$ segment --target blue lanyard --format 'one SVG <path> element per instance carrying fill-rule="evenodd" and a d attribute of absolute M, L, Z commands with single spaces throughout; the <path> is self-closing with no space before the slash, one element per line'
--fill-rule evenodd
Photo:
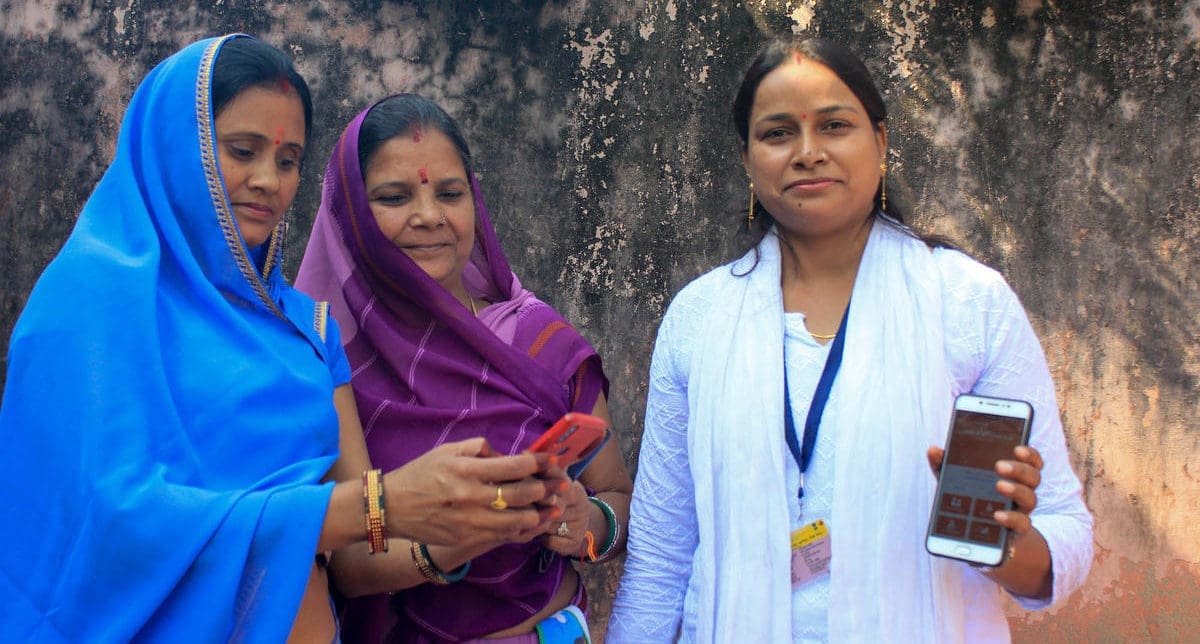
<path fill-rule="evenodd" d="M 785 437 L 789 448 L 800 470 L 800 482 L 798 498 L 803 499 L 805 473 L 811 461 L 821 419 L 836 375 L 842 361 L 845 333 L 849 312 L 849 303 L 837 332 L 813 397 L 806 420 L 802 447 L 798 442 L 791 404 L 788 384 L 786 358 L 784 366 Z"/>

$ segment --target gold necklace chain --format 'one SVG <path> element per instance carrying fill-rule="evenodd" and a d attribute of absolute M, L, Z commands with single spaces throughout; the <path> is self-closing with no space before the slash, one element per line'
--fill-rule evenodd
<path fill-rule="evenodd" d="M 837 337 L 837 333 L 829 334 L 820 334 L 810 331 L 809 332 L 812 337 L 816 339 L 824 340 L 828 340 L 833 339 Z"/>
<path fill-rule="evenodd" d="M 473 296 L 469 295 L 470 308 L 471 308 L 473 315 L 477 317 L 478 315 L 475 302 Z"/>

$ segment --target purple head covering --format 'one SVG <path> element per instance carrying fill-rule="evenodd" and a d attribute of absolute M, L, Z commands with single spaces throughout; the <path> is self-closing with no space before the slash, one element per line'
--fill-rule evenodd
<path fill-rule="evenodd" d="M 399 466 L 444 443 L 483 435 L 497 452 L 515 455 L 526 447 L 568 410 L 590 412 L 607 384 L 596 351 L 560 315 L 521 286 L 504 257 L 474 175 L 468 172 L 476 209 L 475 246 L 462 278 L 468 294 L 491 302 L 477 317 L 382 234 L 370 210 L 358 154 L 359 131 L 372 106 L 358 115 L 345 129 L 327 166 L 321 205 L 295 285 L 318 300 L 327 300 L 342 332 L 353 375 L 352 383 L 372 462 L 386 471 Z M 535 541 L 505 545 L 475 559 L 465 580 L 449 586 L 424 585 L 390 596 L 382 595 L 349 601 L 343 636 L 348 641 L 413 641 L 469 639 L 514 626 L 544 608 L 559 586 L 567 563 Z"/>

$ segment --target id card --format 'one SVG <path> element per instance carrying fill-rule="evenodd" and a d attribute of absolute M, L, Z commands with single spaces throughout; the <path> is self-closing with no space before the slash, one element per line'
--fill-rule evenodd
<path fill-rule="evenodd" d="M 792 531 L 791 536 L 791 578 L 793 588 L 798 587 L 814 579 L 829 573 L 831 557 L 831 541 L 828 527 L 821 519 Z"/>

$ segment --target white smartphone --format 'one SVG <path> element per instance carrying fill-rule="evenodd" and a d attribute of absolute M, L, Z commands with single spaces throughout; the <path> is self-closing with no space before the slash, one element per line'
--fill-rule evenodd
<path fill-rule="evenodd" d="M 1009 531 L 993 520 L 994 511 L 1011 509 L 1013 502 L 997 492 L 996 483 L 1000 478 L 994 469 L 998 460 L 1015 459 L 1014 448 L 1027 443 L 1033 415 L 1031 404 L 1022 401 L 965 394 L 957 396 L 927 533 L 926 548 L 930 554 L 962 560 L 976 565 L 995 566 L 1003 562 Z"/>

